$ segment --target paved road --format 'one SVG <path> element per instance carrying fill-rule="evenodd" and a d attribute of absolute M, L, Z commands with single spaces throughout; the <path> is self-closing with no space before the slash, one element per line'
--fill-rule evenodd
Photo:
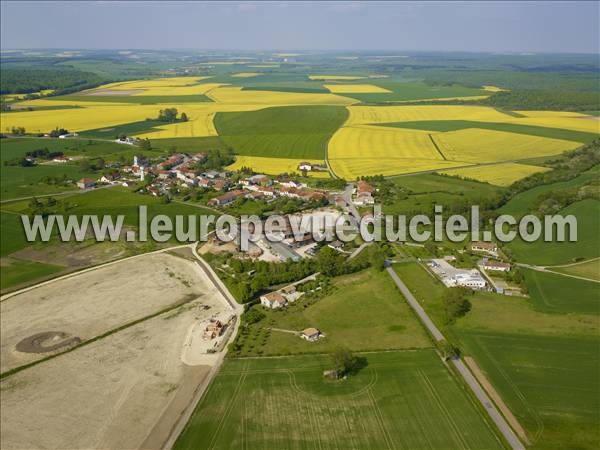
<path fill-rule="evenodd" d="M 471 373 L 460 359 L 452 359 L 452 363 L 468 385 L 490 417 L 513 450 L 525 450 L 525 448 L 488 396 L 478 383 Z M 410 291 L 391 267 L 387 267 L 386 270 L 409 303 L 436 341 L 445 341 L 444 336 L 431 320 Z"/>
<path fill-rule="evenodd" d="M 431 320 L 424 310 L 410 291 L 391 267 L 387 267 L 386 269 L 389 274 L 412 308 L 416 313 L 429 331 L 436 341 L 446 340 L 443 335 Z"/>
<path fill-rule="evenodd" d="M 550 270 L 555 267 L 557 268 L 564 267 L 570 267 L 578 264 L 572 264 L 561 266 L 541 266 L 533 265 L 522 263 L 514 263 L 518 266 L 536 271 L 550 273 L 562 276 L 596 283 L 600 283 L 598 280 L 590 278 L 569 274 L 558 272 Z M 592 260 L 584 261 L 585 262 L 594 261 Z"/>

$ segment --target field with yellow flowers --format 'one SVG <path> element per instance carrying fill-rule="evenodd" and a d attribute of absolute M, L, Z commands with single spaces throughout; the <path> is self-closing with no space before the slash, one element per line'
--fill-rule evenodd
<path fill-rule="evenodd" d="M 300 173 L 298 167 L 301 162 L 309 162 L 313 164 L 324 165 L 324 161 L 314 160 L 292 159 L 287 158 L 261 157 L 238 155 L 234 164 L 226 167 L 231 170 L 238 170 L 244 167 L 248 167 L 255 171 L 272 175 L 276 175 L 286 173 Z M 329 171 L 309 171 L 306 175 L 316 178 L 330 178 Z"/>
<path fill-rule="evenodd" d="M 388 176 L 438 170 L 500 185 L 508 184 L 542 168 L 519 164 L 504 164 L 469 167 L 481 164 L 516 162 L 524 159 L 551 156 L 576 148 L 600 134 L 600 123 L 597 118 L 580 113 L 548 111 L 517 111 L 508 113 L 491 107 L 471 105 L 402 105 L 399 98 L 395 104 L 367 105 L 361 103 L 362 95 L 387 96 L 407 98 L 421 90 L 427 99 L 431 92 L 430 87 L 416 83 L 392 83 L 371 77 L 338 74 L 305 76 L 305 84 L 298 88 L 272 86 L 243 88 L 256 77 L 269 80 L 269 75 L 258 72 L 234 72 L 228 80 L 205 76 L 160 78 L 111 83 L 74 94 L 16 102 L 12 112 L 1 114 L 2 130 L 9 131 L 14 127 L 24 127 L 28 133 L 47 133 L 58 126 L 79 133 L 93 130 L 93 136 L 114 139 L 113 130 L 125 128 L 138 137 L 154 140 L 166 139 L 218 137 L 240 156 L 232 168 L 247 166 L 270 173 L 292 172 L 301 160 L 320 161 L 327 159 L 335 176 L 352 179 L 360 176 L 382 174 Z M 172 107 L 186 114 L 188 120 L 171 123 L 157 123 L 158 110 Z M 500 88 L 485 86 L 478 90 L 465 91 L 472 99 L 482 92 L 497 92 Z M 464 92 L 458 88 L 440 88 L 439 95 Z"/>
<path fill-rule="evenodd" d="M 456 176 L 461 178 L 479 181 L 499 186 L 508 186 L 521 179 L 536 173 L 547 171 L 551 169 L 544 167 L 515 163 L 507 163 L 503 164 L 485 165 L 440 171 L 440 173 L 452 176 Z"/>

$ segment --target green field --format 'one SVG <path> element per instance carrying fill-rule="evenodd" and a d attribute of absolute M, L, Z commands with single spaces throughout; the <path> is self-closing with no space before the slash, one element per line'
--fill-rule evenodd
<path fill-rule="evenodd" d="M 566 267 L 553 267 L 549 269 L 553 271 L 596 280 L 600 282 L 600 259 L 597 259 L 589 261 L 580 263 L 572 266 Z"/>
<path fill-rule="evenodd" d="M 175 445 L 174 449 L 224 448 L 276 449 L 291 448 L 432 449 L 447 448 L 478 449 L 503 448 L 501 443 L 432 349 L 407 352 L 371 353 L 363 355 L 368 365 L 344 381 L 325 380 L 321 372 L 329 367 L 328 356 L 301 356 L 281 358 L 241 359 L 227 360 L 202 400 Z"/>
<path fill-rule="evenodd" d="M 49 276 L 58 272 L 59 272 L 65 268 L 61 266 L 47 264 L 31 261 L 25 261 L 12 258 L 7 258 L 2 260 L 0 289 L 3 289 L 23 283 L 33 279 L 37 279 Z"/>
<path fill-rule="evenodd" d="M 556 242 L 545 242 L 543 234 L 540 239 L 533 242 L 526 242 L 517 238 L 506 245 L 518 262 L 542 265 L 555 265 L 571 263 L 580 260 L 595 258 L 600 256 L 600 243 L 598 231 L 600 227 L 600 201 L 593 199 L 587 199 L 572 204 L 557 213 L 562 216 L 573 215 L 577 218 L 577 242 Z M 568 233 L 564 234 L 568 239 Z"/>
<path fill-rule="evenodd" d="M 597 449 L 600 441 L 600 383 L 599 357 L 600 343 L 598 337 L 578 337 L 540 336 L 521 334 L 490 333 L 482 331 L 459 332 L 465 353 L 472 354 L 525 430 L 535 449 Z"/>
<path fill-rule="evenodd" d="M 468 208 L 472 205 L 482 205 L 489 200 L 500 196 L 504 189 L 500 187 L 474 181 L 466 180 L 435 174 L 422 174 L 411 176 L 400 176 L 391 180 L 397 187 L 398 192 L 391 198 L 382 200 L 383 211 L 387 214 L 433 214 L 435 204 L 443 206 L 444 212 L 455 211 L 459 208 Z"/>
<path fill-rule="evenodd" d="M 158 126 L 165 125 L 165 122 L 154 120 L 146 120 L 123 124 L 112 127 L 106 127 L 90 130 L 83 131 L 78 133 L 81 137 L 85 137 L 105 139 L 113 139 L 122 134 L 129 136 L 146 132 L 151 132 L 156 130 Z"/>
<path fill-rule="evenodd" d="M 505 123 L 483 122 L 464 120 L 433 120 L 429 121 L 412 121 L 388 123 L 376 124 L 381 126 L 442 132 L 454 131 L 472 128 L 500 131 L 557 139 L 568 140 L 586 143 L 590 142 L 599 137 L 599 134 L 571 130 L 528 125 Z"/>
<path fill-rule="evenodd" d="M 331 136 L 346 120 L 348 113 L 344 107 L 336 106 L 287 106 L 267 108 L 258 111 L 217 113 L 214 120 L 219 136 L 240 155 L 324 160 L 327 144 Z"/>
<path fill-rule="evenodd" d="M 259 305 L 253 307 L 265 312 L 266 317 L 242 332 L 237 342 L 242 346 L 241 356 L 263 355 L 279 355 L 328 352 L 341 345 L 356 351 L 398 349 L 430 347 L 431 342 L 404 300 L 386 273 L 372 270 L 361 272 L 336 278 L 333 282 L 334 288 L 331 293 L 307 306 L 301 297 L 296 303 L 282 310 L 269 310 Z M 293 334 L 277 330 L 300 331 L 309 327 L 315 327 L 325 333 L 326 337 L 316 342 L 308 342 Z"/>
<path fill-rule="evenodd" d="M 402 82 L 371 80 L 359 80 L 348 84 L 360 83 L 363 82 L 375 85 L 393 92 L 387 93 L 341 94 L 342 96 L 353 98 L 365 103 L 409 102 L 411 101 L 430 100 L 455 97 L 461 97 L 489 95 L 488 91 L 455 85 L 449 86 L 434 86 L 419 82 Z"/>
<path fill-rule="evenodd" d="M 580 187 L 592 181 L 597 180 L 600 175 L 600 164 L 576 177 L 568 181 L 554 183 L 538 186 L 518 194 L 497 211 L 501 214 L 509 214 L 518 217 L 534 212 L 536 201 L 540 195 L 567 190 Z"/>
<path fill-rule="evenodd" d="M 525 278 L 531 300 L 536 310 L 547 312 L 600 314 L 600 283 L 571 278 L 556 274 L 531 270 L 525 270 Z"/>
<path fill-rule="evenodd" d="M 75 181 L 84 177 L 98 178 L 102 174 L 81 170 L 76 162 L 64 164 L 44 163 L 32 167 L 10 166 L 4 165 L 5 161 L 23 157 L 29 151 L 46 148 L 50 151 L 61 151 L 68 156 L 82 156 L 92 159 L 101 157 L 108 161 L 123 158 L 127 161 L 132 161 L 134 154 L 152 155 L 157 152 L 140 152 L 138 148 L 111 142 L 92 141 L 85 139 L 14 138 L 0 140 L 0 162 L 1 194 L 2 200 L 76 190 L 75 185 L 57 185 L 45 183 L 41 180 L 46 177 L 62 178 L 64 174 L 68 180 Z"/>

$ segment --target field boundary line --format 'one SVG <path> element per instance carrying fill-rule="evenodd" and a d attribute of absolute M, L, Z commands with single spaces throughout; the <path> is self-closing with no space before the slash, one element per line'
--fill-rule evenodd
<path fill-rule="evenodd" d="M 468 367 L 482 386 L 488 393 L 488 394 L 497 405 L 507 420 L 508 420 L 512 427 L 527 445 L 531 445 L 523 428 L 507 405 L 491 383 L 487 378 L 474 359 L 469 356 L 465 356 L 464 359 Z"/>
<path fill-rule="evenodd" d="M 428 136 L 433 145 L 442 158 L 446 161 L 448 160 L 439 147 L 435 141 L 431 133 L 429 133 Z"/>

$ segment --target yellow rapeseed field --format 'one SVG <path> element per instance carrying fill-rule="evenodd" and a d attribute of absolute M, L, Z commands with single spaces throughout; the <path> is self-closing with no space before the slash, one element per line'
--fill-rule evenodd
<path fill-rule="evenodd" d="M 359 76 L 336 75 L 311 75 L 308 77 L 312 80 L 321 81 L 342 81 L 347 80 L 349 81 L 363 79 L 367 77 Z"/>
<path fill-rule="evenodd" d="M 436 149 L 427 132 L 407 130 L 390 127 L 362 125 L 358 126 L 344 127 L 337 131 L 329 142 L 328 151 L 328 158 L 335 173 L 344 178 L 353 179 L 361 175 L 372 175 L 379 174 L 390 175 L 431 170 L 464 165 L 464 163 L 453 161 L 445 161 Z"/>
<path fill-rule="evenodd" d="M 505 164 L 499 164 L 471 167 L 441 171 L 440 173 L 446 174 L 488 183 L 500 186 L 508 186 L 519 180 L 535 173 L 548 171 L 550 168 L 522 164 L 514 163 L 507 163 Z"/>
<path fill-rule="evenodd" d="M 342 94 L 347 93 L 390 93 L 391 91 L 375 85 L 369 84 L 324 84 L 324 87 L 334 94 L 338 93 Z"/>
<path fill-rule="evenodd" d="M 579 147 L 581 144 L 576 142 L 512 133 L 479 129 L 467 129 L 463 130 L 434 134 L 433 136 L 439 148 L 449 160 L 463 161 L 475 163 L 507 161 L 554 155 Z"/>
<path fill-rule="evenodd" d="M 275 175 L 283 173 L 299 173 L 298 167 L 299 163 L 308 160 L 302 159 L 293 159 L 279 158 L 259 157 L 237 155 L 235 163 L 229 166 L 228 169 L 233 170 L 237 170 L 243 167 L 249 167 L 258 172 Z M 319 178 L 330 178 L 329 172 L 308 172 L 308 176 Z M 324 164 L 324 161 L 312 160 L 307 161 L 316 164 Z"/>
<path fill-rule="evenodd" d="M 227 86 L 214 89 L 207 93 L 207 96 L 217 103 L 243 105 L 263 105 L 263 107 L 272 106 L 297 105 L 348 105 L 356 102 L 356 100 L 351 99 L 333 94 L 283 92 L 271 91 L 266 91 L 244 90 L 240 87 Z"/>
<path fill-rule="evenodd" d="M 412 173 L 424 172 L 465 165 L 464 164 L 451 161 L 408 158 L 395 158 L 384 161 L 380 159 L 370 158 L 343 159 L 329 160 L 332 169 L 337 176 L 349 180 L 353 180 L 360 176 L 378 175 L 389 176 Z"/>
<path fill-rule="evenodd" d="M 490 85 L 485 85 L 481 87 L 486 91 L 491 92 L 499 92 L 506 91 L 506 89 L 503 89 L 499 87 Z"/>
<path fill-rule="evenodd" d="M 442 120 L 469 120 L 492 121 L 501 122 L 511 118 L 511 117 L 499 112 L 493 108 L 481 106 L 429 105 L 409 105 L 405 106 L 347 106 L 350 113 L 346 125 L 386 123 L 405 121 Z"/>
<path fill-rule="evenodd" d="M 4 113 L 0 115 L 1 129 L 5 130 L 20 126 L 25 127 L 28 133 L 47 133 L 57 127 L 65 128 L 71 131 L 80 131 L 106 127 L 144 120 L 149 117 L 156 117 L 158 113 L 158 105 L 148 105 L 100 104 L 90 103 L 81 108 L 71 109 L 45 110 Z"/>
<path fill-rule="evenodd" d="M 251 78 L 260 75 L 260 73 L 254 72 L 240 72 L 242 73 L 238 73 L 231 75 L 232 77 L 241 78 Z"/>

